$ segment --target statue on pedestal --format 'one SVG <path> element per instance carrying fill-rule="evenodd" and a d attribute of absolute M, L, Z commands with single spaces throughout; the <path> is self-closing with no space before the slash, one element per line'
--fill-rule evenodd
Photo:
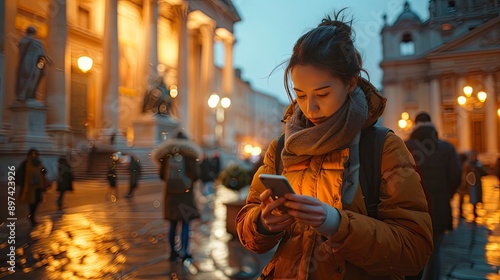
<path fill-rule="evenodd" d="M 36 30 L 33 26 L 29 26 L 26 30 L 26 35 L 18 41 L 19 55 L 19 60 L 16 84 L 16 92 L 17 100 L 27 101 L 28 100 L 36 99 L 36 91 L 41 79 L 44 75 L 45 64 L 50 61 L 46 55 L 41 42 L 35 38 Z"/>
<path fill-rule="evenodd" d="M 143 104 L 142 112 L 144 113 L 150 111 L 156 114 L 163 116 L 168 116 L 172 115 L 172 98 L 170 95 L 170 90 L 168 90 L 166 85 L 163 81 L 162 77 L 157 77 L 153 82 L 150 90 L 146 92 L 144 97 Z"/>

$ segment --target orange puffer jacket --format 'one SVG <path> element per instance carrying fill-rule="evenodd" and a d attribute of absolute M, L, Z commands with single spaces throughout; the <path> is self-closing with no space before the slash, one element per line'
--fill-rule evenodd
<path fill-rule="evenodd" d="M 258 170 L 251 185 L 246 205 L 237 215 L 237 229 L 240 240 L 244 247 L 256 253 L 268 252 L 280 243 L 273 258 L 263 271 L 263 279 L 404 279 L 403 275 L 413 275 L 418 273 L 425 265 L 432 251 L 432 227 L 425 197 L 418 174 L 414 170 L 415 164 L 403 141 L 393 133 L 389 133 L 384 144 L 382 163 L 382 183 L 380 187 L 381 202 L 378 208 L 378 220 L 368 216 L 360 187 L 352 204 L 347 207 L 342 205 L 340 197 L 340 187 L 342 183 L 343 162 L 347 159 L 348 153 L 347 149 L 322 156 L 313 157 L 309 162 L 285 168 L 284 175 L 288 178 L 296 193 L 313 196 L 339 210 L 341 218 L 338 232 L 331 236 L 323 237 L 310 227 L 295 223 L 287 231 L 272 236 L 264 235 L 257 232 L 256 225 L 260 212 L 260 194 L 266 189 L 257 177 L 263 173 L 274 173 L 274 165 L 276 141 L 271 144 L 265 157 L 263 166 Z"/>
<path fill-rule="evenodd" d="M 330 236 L 322 236 L 313 228 L 298 223 L 292 224 L 286 231 L 272 235 L 265 235 L 257 232 L 257 224 L 260 214 L 260 194 L 266 189 L 257 176 L 264 173 L 275 174 L 275 154 L 277 139 L 270 144 L 263 163 L 254 176 L 245 205 L 238 214 L 236 220 L 239 239 L 245 248 L 257 253 L 267 252 L 278 246 L 272 259 L 263 270 L 261 279 L 404 279 L 404 275 L 415 275 L 423 269 L 433 249 L 432 236 L 432 225 L 424 192 L 420 183 L 420 178 L 415 169 L 415 163 L 401 138 L 389 131 L 384 143 L 381 167 L 382 180 L 379 193 L 381 201 L 378 207 L 378 219 L 368 217 L 360 185 L 351 205 L 342 205 L 341 192 L 343 166 L 349 155 L 348 149 L 334 151 L 324 155 L 314 156 L 308 161 L 284 168 L 283 175 L 287 177 L 297 194 L 310 195 L 335 208 L 340 212 L 341 219 L 337 233 Z M 382 98 L 370 87 L 364 87 L 364 91 L 370 101 L 370 122 L 374 122 L 383 111 L 384 104 L 374 101 L 373 97 Z"/>

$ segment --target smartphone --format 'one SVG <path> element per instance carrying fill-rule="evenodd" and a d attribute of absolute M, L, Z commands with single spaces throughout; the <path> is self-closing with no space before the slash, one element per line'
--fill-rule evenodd
<path fill-rule="evenodd" d="M 287 193 L 295 193 L 287 178 L 281 175 L 269 174 L 259 174 L 259 178 L 265 187 L 272 190 L 272 199 L 276 200 L 283 196 Z M 277 208 L 279 209 L 281 213 L 286 213 L 288 208 L 283 205 Z"/>

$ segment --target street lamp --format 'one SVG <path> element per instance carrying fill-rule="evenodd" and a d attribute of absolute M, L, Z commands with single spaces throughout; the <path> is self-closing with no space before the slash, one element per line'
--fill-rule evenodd
<path fill-rule="evenodd" d="M 87 56 L 82 56 L 78 58 L 77 63 L 80 70 L 84 73 L 88 72 L 92 67 L 93 65 L 93 59 Z"/>
<path fill-rule="evenodd" d="M 463 91 L 464 95 L 462 95 L 457 98 L 457 102 L 461 107 L 466 109 L 468 111 L 473 111 L 474 109 L 478 109 L 482 107 L 487 97 L 487 93 L 484 91 L 479 91 L 475 96 L 473 95 L 474 91 L 474 89 L 470 86 L 464 86 Z"/>
<path fill-rule="evenodd" d="M 224 110 L 230 107 L 231 103 L 231 102 L 230 98 L 226 97 L 220 98 L 220 96 L 216 93 L 212 93 L 208 100 L 208 106 L 213 109 L 215 109 L 215 113 L 217 124 L 215 127 L 215 133 L 216 141 L 217 145 L 220 145 L 220 141 L 223 135 L 223 125 L 225 117 L 224 114 Z"/>

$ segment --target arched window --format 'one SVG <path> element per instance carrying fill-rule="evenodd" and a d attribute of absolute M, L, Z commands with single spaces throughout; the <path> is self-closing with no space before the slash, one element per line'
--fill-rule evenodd
<path fill-rule="evenodd" d="M 413 40 L 412 35 L 409 33 L 405 33 L 404 35 L 403 33 L 402 39 L 400 43 L 400 54 L 403 55 L 411 55 L 415 54 L 415 44 Z"/>

